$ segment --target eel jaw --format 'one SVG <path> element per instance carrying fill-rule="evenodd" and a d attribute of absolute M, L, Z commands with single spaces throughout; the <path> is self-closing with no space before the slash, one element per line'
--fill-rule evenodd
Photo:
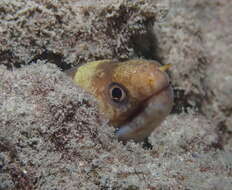
<path fill-rule="evenodd" d="M 146 106 L 139 114 L 128 123 L 127 123 L 116 130 L 116 135 L 120 141 L 121 141 L 125 142 L 129 140 L 133 140 L 137 142 L 142 141 L 151 134 L 156 127 L 158 127 L 165 118 L 170 112 L 172 108 L 173 104 L 173 92 L 172 87 L 168 85 L 168 86 L 164 88 L 160 91 L 152 96 L 144 102 Z"/>

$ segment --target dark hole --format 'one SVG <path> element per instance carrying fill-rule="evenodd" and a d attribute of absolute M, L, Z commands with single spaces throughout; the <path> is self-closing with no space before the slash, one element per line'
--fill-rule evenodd
<path fill-rule="evenodd" d="M 46 60 L 51 63 L 55 64 L 60 68 L 63 70 L 66 70 L 71 68 L 71 65 L 66 63 L 63 59 L 63 55 L 58 53 L 51 52 L 51 51 L 46 50 L 41 54 L 37 55 L 27 64 L 31 64 L 32 62 L 36 62 L 38 60 Z"/>
<path fill-rule="evenodd" d="M 112 98 L 116 100 L 120 100 L 120 99 L 122 96 L 122 90 L 119 88 L 115 87 L 112 91 Z"/>
<path fill-rule="evenodd" d="M 26 63 L 17 61 L 20 60 L 14 53 L 9 50 L 4 50 L 6 51 L 0 51 L 0 65 L 2 64 L 6 66 L 8 68 L 6 69 L 12 70 L 14 68 L 19 68 L 23 65 L 26 65 L 24 64 Z"/>
<path fill-rule="evenodd" d="M 136 55 L 136 56 L 145 58 L 146 59 L 150 59 L 155 60 L 159 62 L 161 62 L 161 59 L 158 52 L 158 43 L 157 39 L 153 30 L 153 24 L 149 24 L 149 22 L 146 27 L 146 32 L 141 34 L 142 33 L 137 33 L 132 35 L 130 39 L 130 43 L 129 45 L 134 51 Z"/>
<path fill-rule="evenodd" d="M 144 140 L 143 145 L 142 144 L 143 149 L 150 150 L 154 149 L 153 148 L 153 145 L 150 143 L 148 138 L 147 136 Z"/>
<path fill-rule="evenodd" d="M 171 113 L 175 114 L 179 114 L 183 112 L 188 113 L 188 111 L 189 109 L 194 110 L 197 112 L 202 112 L 201 106 L 202 98 L 199 96 L 195 94 L 190 95 L 186 94 L 184 89 L 179 89 L 174 87 L 174 105 L 172 109 Z M 195 102 L 195 105 L 191 104 L 191 102 Z"/>

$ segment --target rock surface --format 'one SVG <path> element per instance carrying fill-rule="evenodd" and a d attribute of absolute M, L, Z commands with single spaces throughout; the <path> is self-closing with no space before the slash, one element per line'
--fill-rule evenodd
<path fill-rule="evenodd" d="M 232 104 L 231 100 L 232 88 L 232 56 L 231 52 L 232 42 L 231 10 L 232 2 L 225 0 L 208 1 L 204 0 L 182 1 L 146 0 L 142 1 L 116 0 L 78 1 L 74 0 L 48 1 L 34 0 L 30 1 L 2 0 L 0 4 L 0 166 L 0 189 L 139 189 L 231 189 L 232 173 Z M 171 63 L 173 66 L 170 73 L 175 90 L 175 104 L 173 112 L 151 136 L 149 140 L 153 148 L 131 142 L 124 145 L 117 141 L 113 134 L 114 130 L 98 113 L 95 100 L 74 84 L 60 71 L 91 60 L 110 58 L 127 59 L 136 57 L 159 60 L 163 64 Z"/>

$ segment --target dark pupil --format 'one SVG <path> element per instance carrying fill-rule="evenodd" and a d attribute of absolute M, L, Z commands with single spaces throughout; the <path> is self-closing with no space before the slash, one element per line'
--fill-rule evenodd
<path fill-rule="evenodd" d="M 115 87 L 112 91 L 112 98 L 116 100 L 120 100 L 122 96 L 122 90 L 121 89 L 116 87 L 116 89 Z"/>

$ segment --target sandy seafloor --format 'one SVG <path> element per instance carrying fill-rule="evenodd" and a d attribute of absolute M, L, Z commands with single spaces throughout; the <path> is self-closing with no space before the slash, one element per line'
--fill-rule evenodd
<path fill-rule="evenodd" d="M 0 0 L 0 190 L 17 189 L 41 189 L 45 190 L 66 189 L 110 189 L 141 190 L 145 189 L 156 190 L 166 189 L 195 190 L 232 190 L 232 43 L 232 0 L 193 0 L 189 1 L 179 0 L 84 0 L 49 0 Z M 169 73 L 175 93 L 175 104 L 172 112 L 158 129 L 154 131 L 149 139 L 153 149 L 148 149 L 141 144 L 131 142 L 123 145 L 117 141 L 113 134 L 114 129 L 98 114 L 95 99 L 73 84 L 62 71 L 79 64 L 106 58 L 124 60 L 134 58 L 140 58 L 157 60 L 162 64 L 171 63 L 173 66 Z"/>

